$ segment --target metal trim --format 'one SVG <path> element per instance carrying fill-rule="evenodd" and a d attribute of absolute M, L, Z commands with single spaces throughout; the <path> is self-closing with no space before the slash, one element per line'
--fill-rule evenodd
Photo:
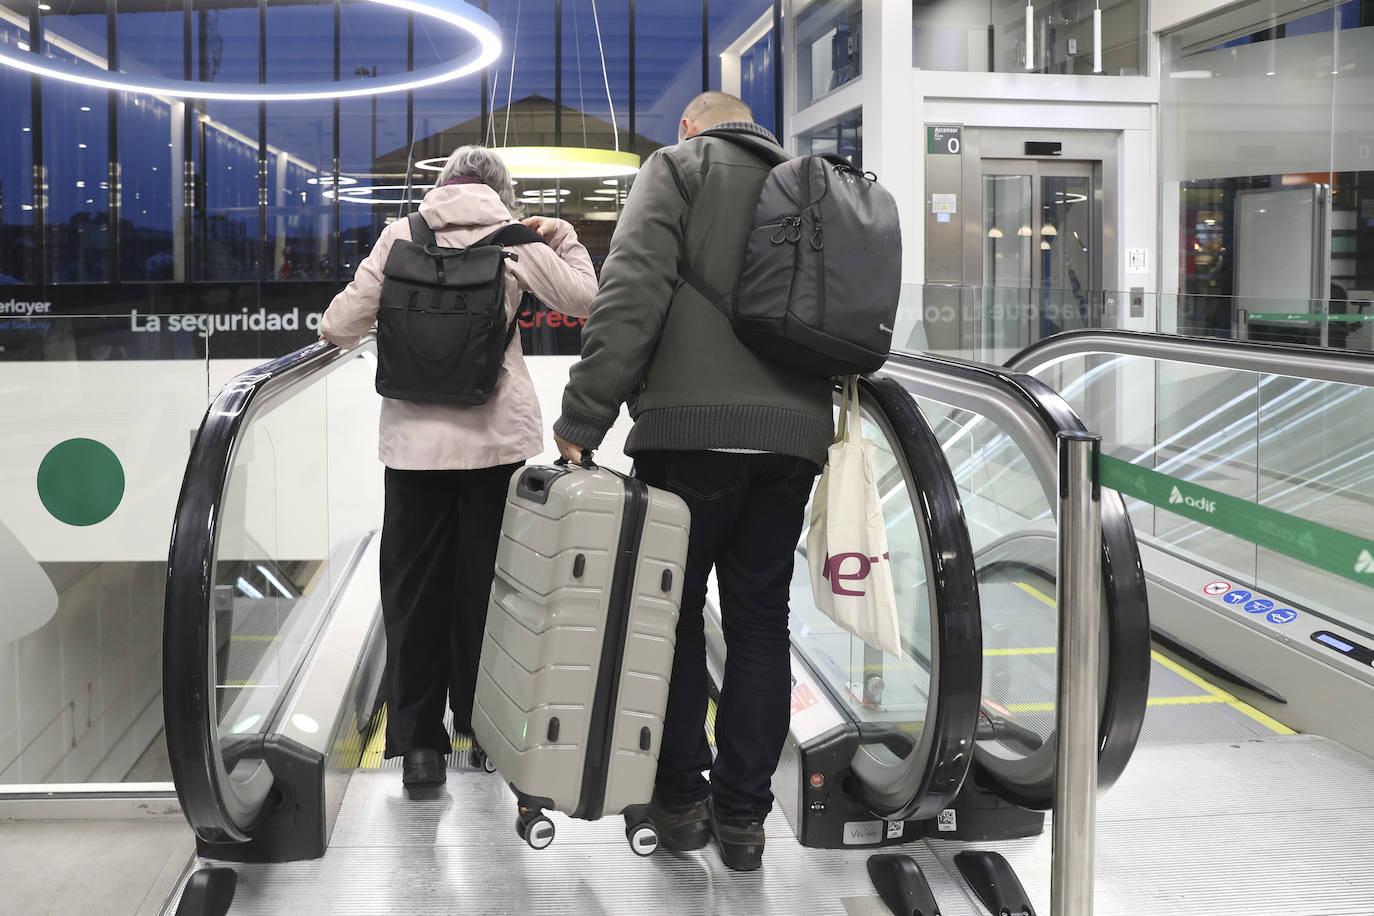
<path fill-rule="evenodd" d="M 1200 364 L 1214 367 L 1364 386 L 1374 388 L 1374 362 L 1367 353 L 1341 350 L 1321 350 L 1306 346 L 1221 339 L 1193 338 L 1149 332 L 1114 330 L 1067 331 L 1027 347 L 1007 361 L 1006 368 L 1016 373 L 1032 373 L 1064 359 L 1092 353 L 1139 357 L 1161 361 Z"/>

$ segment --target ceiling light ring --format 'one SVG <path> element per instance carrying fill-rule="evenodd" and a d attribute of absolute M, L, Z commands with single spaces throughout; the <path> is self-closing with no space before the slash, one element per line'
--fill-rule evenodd
<path fill-rule="evenodd" d="M 170 97 L 234 101 L 309 101 L 371 96 L 437 85 L 481 70 L 499 56 L 501 45 L 497 23 L 489 15 L 461 0 L 369 0 L 371 2 L 438 19 L 467 31 L 476 41 L 476 47 L 453 60 L 416 70 L 349 84 L 333 81 L 295 84 L 278 89 L 263 84 L 202 82 L 132 75 L 18 51 L 0 44 L 0 65 L 63 81 L 95 88 Z"/>

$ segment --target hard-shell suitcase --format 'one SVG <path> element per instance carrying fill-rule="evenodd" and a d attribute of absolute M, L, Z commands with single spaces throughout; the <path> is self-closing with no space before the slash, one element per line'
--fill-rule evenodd
<path fill-rule="evenodd" d="M 589 463 L 581 467 L 561 462 L 554 466 L 532 466 L 513 477 L 508 494 L 471 719 L 476 739 L 518 798 L 517 832 L 533 849 L 552 842 L 555 827 L 543 810 L 555 810 L 586 820 L 623 813 L 630 846 L 640 856 L 652 853 L 659 842 L 643 811 L 652 794 L 669 684 L 690 527 L 690 512 L 679 497 Z"/>

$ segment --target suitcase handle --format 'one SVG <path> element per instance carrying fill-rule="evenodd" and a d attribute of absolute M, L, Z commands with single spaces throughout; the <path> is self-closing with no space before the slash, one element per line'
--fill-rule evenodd
<path fill-rule="evenodd" d="M 566 467 L 544 467 L 537 466 L 527 468 L 521 472 L 516 489 L 516 496 L 530 502 L 542 505 L 547 503 L 549 492 L 553 481 L 568 473 Z"/>
<path fill-rule="evenodd" d="M 589 470 L 597 470 L 597 465 L 593 462 L 592 451 L 588 449 L 582 449 L 582 456 L 579 465 L 582 469 Z M 562 468 L 567 468 L 571 463 L 566 457 L 561 457 L 555 461 L 555 466 Z"/>

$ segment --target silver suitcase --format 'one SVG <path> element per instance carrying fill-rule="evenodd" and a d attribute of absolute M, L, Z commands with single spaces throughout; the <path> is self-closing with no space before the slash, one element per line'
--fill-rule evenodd
<path fill-rule="evenodd" d="M 587 820 L 623 813 L 630 846 L 642 856 L 657 848 L 657 837 L 643 813 L 652 793 L 669 686 L 691 517 L 681 498 L 602 468 L 561 464 L 528 467 L 512 479 L 506 504 L 471 721 L 490 768 L 499 771 L 518 797 L 517 831 L 533 849 L 545 848 L 554 838 L 554 825 L 543 811 L 554 810 Z"/>

